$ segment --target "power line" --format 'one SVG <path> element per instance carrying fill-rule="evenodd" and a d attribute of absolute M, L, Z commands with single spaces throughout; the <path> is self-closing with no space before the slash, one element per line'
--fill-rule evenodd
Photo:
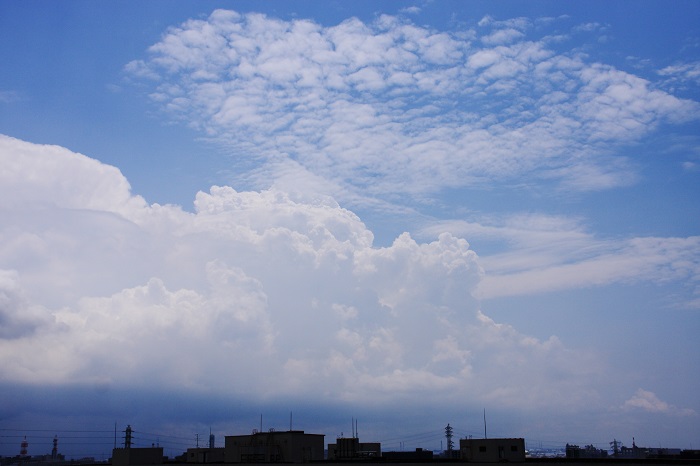
<path fill-rule="evenodd" d="M 189 437 L 182 437 L 178 436 L 161 434 L 153 433 L 148 433 L 134 430 L 133 433 L 138 434 L 151 436 L 156 437 L 176 438 L 175 439 L 190 441 L 192 439 Z"/>
<path fill-rule="evenodd" d="M 6 428 L 0 428 L 0 431 L 25 432 L 55 432 L 62 433 L 60 432 L 73 433 L 113 433 L 112 429 L 108 431 L 96 430 L 67 430 L 57 429 L 59 430 L 53 429 L 20 429 L 16 428 L 12 429 Z"/>

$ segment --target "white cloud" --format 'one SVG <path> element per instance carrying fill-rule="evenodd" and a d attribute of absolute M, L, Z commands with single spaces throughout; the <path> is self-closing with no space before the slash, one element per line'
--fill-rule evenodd
<path fill-rule="evenodd" d="M 700 171 L 700 164 L 690 161 L 684 161 L 681 165 L 684 170 L 690 172 Z"/>
<path fill-rule="evenodd" d="M 91 209 L 117 213 L 125 213 L 134 208 L 141 208 L 146 205 L 142 198 L 130 194 L 130 186 L 115 167 L 108 166 L 80 154 L 73 153 L 64 148 L 56 146 L 43 146 L 44 157 L 40 159 L 35 157 L 36 147 L 0 134 L 0 151 L 14 156 L 4 158 L 3 169 L 0 173 L 0 184 L 5 195 L 0 200 L 0 206 L 7 209 L 17 208 L 16 199 L 20 198 L 26 203 L 37 205 L 52 205 L 63 208 L 76 208 Z M 76 184 L 74 179 L 80 179 L 82 183 Z"/>
<path fill-rule="evenodd" d="M 281 395 L 307 399 L 386 402 L 400 399 L 458 403 L 466 390 L 474 400 L 488 400 L 515 407 L 524 397 L 531 406 L 571 405 L 595 397 L 584 377 L 598 371 L 588 355 L 566 349 L 556 338 L 542 342 L 483 316 L 473 295 L 483 275 L 477 258 L 465 240 L 446 233 L 429 243 L 417 243 L 407 232 L 383 249 L 372 247 L 372 234 L 357 216 L 326 196 L 294 194 L 276 190 L 238 192 L 228 186 L 197 194 L 194 213 L 186 213 L 176 206 L 148 205 L 128 192 L 128 183 L 117 169 L 61 148 L 1 138 L 0 161 L 13 169 L 12 183 L 0 183 L 0 197 L 13 200 L 0 206 L 6 221 L 0 229 L 0 280 L 3 327 L 0 349 L 3 382 L 38 384 L 93 384 L 122 387 L 144 387 L 159 383 L 185 390 L 254 399 Z M 519 384 L 505 387 L 502 373 L 518 374 Z"/>
<path fill-rule="evenodd" d="M 17 91 L 11 90 L 6 90 L 4 91 L 0 90 L 0 103 L 11 103 L 16 102 L 22 100 L 21 94 Z"/>
<path fill-rule="evenodd" d="M 478 287 L 480 298 L 485 299 L 503 296 L 527 295 L 613 284 L 647 282 L 659 284 L 671 282 L 686 283 L 689 292 L 676 305 L 683 307 L 697 307 L 698 281 L 700 277 L 700 237 L 694 236 L 683 238 L 642 237 L 623 239 L 610 239 L 598 238 L 587 230 L 580 219 L 532 214 L 519 214 L 501 218 L 485 218 L 478 222 L 455 221 L 439 223 L 423 230 L 422 234 L 430 236 L 439 231 L 449 231 L 456 235 L 500 241 L 506 245 L 505 251 L 481 257 L 480 262 L 486 273 Z"/>
<path fill-rule="evenodd" d="M 484 297 L 540 293 L 557 290 L 605 285 L 613 283 L 632 283 L 642 281 L 661 283 L 673 279 L 693 284 L 700 275 L 700 258 L 697 253 L 700 242 L 700 236 L 687 238 L 635 238 L 627 241 L 590 243 L 591 250 L 585 252 L 596 254 L 568 263 L 570 256 L 562 255 L 553 263 L 520 271 L 506 272 L 510 259 L 508 254 L 484 261 L 485 266 L 490 273 L 481 286 Z M 513 254 L 523 266 L 531 257 L 521 252 Z M 551 259 L 554 253 L 551 249 L 545 257 Z M 488 263 L 493 263 L 494 267 L 490 268 Z"/>
<path fill-rule="evenodd" d="M 481 38 L 481 40 L 484 44 L 489 46 L 507 44 L 524 37 L 524 34 L 520 31 L 516 29 L 502 29 L 495 31 L 489 35 Z"/>
<path fill-rule="evenodd" d="M 0 339 L 19 339 L 33 334 L 43 326 L 51 323 L 50 313 L 43 307 L 29 303 L 18 282 L 18 275 L 16 271 L 0 270 L 0 324 Z"/>
<path fill-rule="evenodd" d="M 420 8 L 416 6 L 409 6 L 411 7 L 402 8 L 400 11 L 399 9 L 400 13 L 409 14 L 417 14 L 421 12 L 421 8 Z"/>
<path fill-rule="evenodd" d="M 631 398 L 625 401 L 621 408 L 626 411 L 635 411 L 639 410 L 654 413 L 658 413 L 676 416 L 694 416 L 698 414 L 693 410 L 688 408 L 679 408 L 659 399 L 655 393 L 644 390 L 640 388 Z"/>
<path fill-rule="evenodd" d="M 642 139 L 663 122 L 680 123 L 698 118 L 700 106 L 656 89 L 653 83 L 603 64 L 590 63 L 576 52 L 558 53 L 549 48 L 550 38 L 532 39 L 524 35 L 531 23 L 523 17 L 500 22 L 486 17 L 481 22 L 483 47 L 474 46 L 469 35 L 436 31 L 385 14 L 369 25 L 353 18 L 328 28 L 307 20 L 284 21 L 257 14 L 246 14 L 217 10 L 204 20 L 191 20 L 167 31 L 161 41 L 150 48 L 147 59 L 130 63 L 125 70 L 135 76 L 156 76 L 154 96 L 159 105 L 212 138 L 224 142 L 239 157 L 253 157 L 264 162 L 255 175 L 256 186 L 265 188 L 282 159 L 292 159 L 298 167 L 339 187 L 333 192 L 344 200 L 406 193 L 418 196 L 448 188 L 521 178 L 553 180 L 575 190 L 606 189 L 631 183 L 636 179 L 633 166 L 614 154 L 617 147 Z"/>
<path fill-rule="evenodd" d="M 638 137 L 647 131 L 659 118 L 675 120 L 682 120 L 698 111 L 696 102 L 681 101 L 661 91 L 650 88 L 650 83 L 642 79 L 605 66 L 595 66 L 583 71 L 581 78 L 586 83 L 580 92 L 585 98 L 581 99 L 578 112 L 589 124 L 589 138 L 593 140 L 601 139 L 612 140 Z"/>
<path fill-rule="evenodd" d="M 575 32 L 586 32 L 605 31 L 609 27 L 605 25 L 597 22 L 591 22 L 587 23 L 584 23 L 577 26 L 572 30 Z"/>
<path fill-rule="evenodd" d="M 690 82 L 696 85 L 700 83 L 700 61 L 673 65 L 666 67 L 659 71 L 659 75 L 667 77 L 671 83 L 682 82 L 680 83 Z"/>

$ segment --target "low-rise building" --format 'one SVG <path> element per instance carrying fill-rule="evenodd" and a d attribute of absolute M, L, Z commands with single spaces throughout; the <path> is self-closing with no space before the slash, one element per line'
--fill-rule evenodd
<path fill-rule="evenodd" d="M 566 443 L 565 452 L 566 458 L 574 458 L 572 459 L 581 458 L 587 459 L 598 458 L 604 458 L 608 456 L 607 450 L 599 449 L 592 445 L 588 445 L 584 447 L 579 446 Z"/>
<path fill-rule="evenodd" d="M 335 444 L 328 444 L 328 460 L 345 460 L 358 459 L 377 458 L 381 456 L 381 444 L 378 442 L 359 442 L 358 438 L 355 437 L 351 438 L 338 438 Z"/>
<path fill-rule="evenodd" d="M 425 450 L 422 448 L 417 448 L 413 451 L 390 451 L 382 453 L 382 458 L 388 461 L 399 462 L 397 461 L 414 462 L 425 462 L 432 461 L 434 457 L 433 451 Z"/>
<path fill-rule="evenodd" d="M 525 462 L 525 443 L 523 438 L 505 438 L 483 439 L 473 439 L 460 439 L 460 456 L 462 460 L 473 462 Z"/>
<path fill-rule="evenodd" d="M 681 454 L 681 449 L 673 448 L 657 448 L 639 447 L 633 442 L 632 448 L 621 446 L 616 458 L 633 459 L 669 458 L 678 458 Z"/>
<path fill-rule="evenodd" d="M 113 449 L 112 458 L 111 462 L 112 466 L 133 466 L 156 465 L 163 464 L 164 460 L 163 447 L 149 447 L 147 448 L 117 448 Z"/>
<path fill-rule="evenodd" d="M 290 463 L 302 463 L 324 459 L 324 434 L 308 434 L 303 431 L 276 431 L 272 430 L 268 432 L 254 432 L 248 435 L 225 436 L 225 463 L 283 462 Z"/>
<path fill-rule="evenodd" d="M 223 463 L 225 456 L 225 448 L 221 447 L 217 448 L 201 447 L 203 448 L 190 448 L 185 452 L 184 459 L 186 463 Z"/>

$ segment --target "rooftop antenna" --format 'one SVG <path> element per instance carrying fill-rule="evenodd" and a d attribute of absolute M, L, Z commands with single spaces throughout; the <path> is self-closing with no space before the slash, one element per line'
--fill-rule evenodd
<path fill-rule="evenodd" d="M 485 407 L 483 413 L 484 421 L 484 438 L 487 439 L 487 433 L 486 422 Z"/>
<path fill-rule="evenodd" d="M 356 438 L 359 438 L 359 435 L 357 425 L 358 421 L 359 420 L 355 419 L 355 434 Z"/>
<path fill-rule="evenodd" d="M 293 429 L 292 415 L 292 411 L 290 411 L 290 426 L 289 430 L 292 431 Z"/>
<path fill-rule="evenodd" d="M 262 434 L 262 421 L 263 417 L 261 413 L 260 418 L 260 431 Z"/>

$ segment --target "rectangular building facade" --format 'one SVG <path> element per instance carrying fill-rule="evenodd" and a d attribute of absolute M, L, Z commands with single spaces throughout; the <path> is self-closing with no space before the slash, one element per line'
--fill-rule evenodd
<path fill-rule="evenodd" d="M 341 460 L 367 458 L 376 458 L 381 456 L 381 444 L 377 442 L 369 442 L 361 443 L 358 438 L 338 438 L 335 444 L 328 444 L 328 460 Z"/>
<path fill-rule="evenodd" d="M 324 434 L 307 434 L 302 431 L 271 431 L 269 432 L 255 432 L 249 435 L 226 436 L 224 457 L 226 463 L 282 462 L 291 463 L 302 463 L 324 459 Z"/>
<path fill-rule="evenodd" d="M 525 462 L 525 443 L 523 438 L 496 438 L 494 439 L 460 439 L 460 455 L 461 459 L 471 462 Z"/>
<path fill-rule="evenodd" d="M 225 450 L 223 447 L 219 448 L 206 448 L 188 448 L 185 454 L 185 461 L 188 463 L 220 463 L 224 462 L 224 454 Z"/>
<path fill-rule="evenodd" d="M 154 465 L 158 465 L 163 464 L 164 456 L 162 447 L 151 447 L 149 448 L 117 448 L 113 449 L 111 462 L 112 466 L 131 466 Z"/>

